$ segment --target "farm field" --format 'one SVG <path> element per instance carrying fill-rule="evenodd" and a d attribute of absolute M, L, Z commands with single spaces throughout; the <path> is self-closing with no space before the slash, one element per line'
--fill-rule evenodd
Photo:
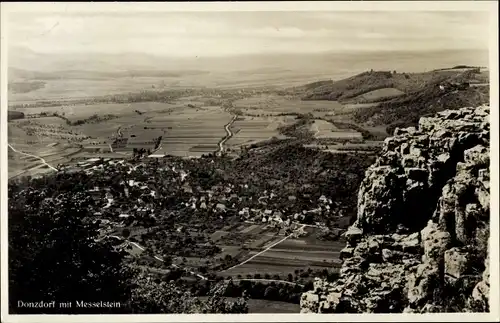
<path fill-rule="evenodd" d="M 290 116 L 258 117 L 248 116 L 239 116 L 234 122 L 230 128 L 233 133 L 233 137 L 228 140 L 226 144 L 231 147 L 240 147 L 238 146 L 254 143 L 260 141 L 269 139 L 273 137 L 282 137 L 278 130 L 279 127 L 293 123 L 296 117 Z"/>
<path fill-rule="evenodd" d="M 128 76 L 114 77 L 98 76 L 92 77 L 76 75 L 71 75 L 61 78 L 55 78 L 44 80 L 45 86 L 37 90 L 24 93 L 15 93 L 9 90 L 9 103 L 31 103 L 38 100 L 53 100 L 86 98 L 107 95 L 111 93 L 115 94 L 141 91 L 146 90 L 150 91 L 168 89 L 177 89 L 203 87 L 234 88 L 247 88 L 267 86 L 292 86 L 314 81 L 323 75 L 330 77 L 332 73 L 327 73 L 323 71 L 313 72 L 309 71 L 300 73 L 293 71 L 271 71 L 258 74 L 254 71 L 242 72 L 237 71 L 231 72 L 216 72 L 206 73 L 202 71 L 195 73 L 190 72 L 186 73 L 180 72 L 178 76 Z"/>
<path fill-rule="evenodd" d="M 258 95 L 248 98 L 237 100 L 233 102 L 233 106 L 244 114 L 255 115 L 276 115 L 290 113 L 297 113 L 304 114 L 311 113 L 318 118 L 329 113 L 335 112 L 342 108 L 342 104 L 335 101 L 304 101 L 291 97 L 280 96 L 276 95 L 267 94 L 265 95 Z"/>
<path fill-rule="evenodd" d="M 12 147 L 18 152 L 13 151 L 9 146 L 8 159 L 8 170 L 9 178 L 15 177 L 21 175 L 33 175 L 52 170 L 39 159 L 25 154 L 36 154 L 41 157 L 49 164 L 55 168 L 60 163 L 68 163 L 72 157 L 82 149 L 65 145 L 48 147 L 47 145 L 33 144 L 35 145 L 11 143 Z"/>
<path fill-rule="evenodd" d="M 141 112 L 158 112 L 169 111 L 170 109 L 182 107 L 182 104 L 175 104 L 155 102 L 138 102 L 136 103 L 113 103 L 87 104 L 68 105 L 48 107 L 24 108 L 19 108 L 15 111 L 23 112 L 26 116 L 43 113 L 51 114 L 56 113 L 62 115 L 72 121 L 88 118 L 96 114 L 101 116 L 109 114 L 119 116 L 123 116 L 131 114 L 136 114 L 135 110 L 139 110 Z"/>
<path fill-rule="evenodd" d="M 156 154 L 168 154 L 180 156 L 201 156 L 202 154 L 215 152 L 218 148 L 218 143 L 226 134 L 224 127 L 231 119 L 231 115 L 217 106 L 189 107 L 185 105 L 194 103 L 195 98 L 185 101 L 179 101 L 173 104 L 148 102 L 132 104 L 105 104 L 18 109 L 28 115 L 33 115 L 58 113 L 71 121 L 86 119 L 94 115 L 110 114 L 117 117 L 111 119 L 93 123 L 85 123 L 78 125 L 69 125 L 63 118 L 53 117 L 41 117 L 16 120 L 9 125 L 9 141 L 22 143 L 31 142 L 47 143 L 74 141 L 84 146 L 93 148 L 111 144 L 120 132 L 132 142 L 140 146 L 142 142 L 146 143 L 162 135 L 161 149 Z M 30 135 L 26 132 L 31 132 L 36 135 Z M 36 148 L 30 150 L 36 153 Z"/>
<path fill-rule="evenodd" d="M 264 275 L 262 274 L 277 275 L 283 278 L 298 269 L 306 270 L 309 268 L 313 270 L 319 270 L 333 268 L 337 268 L 341 266 L 340 260 L 338 263 L 331 260 L 328 262 L 312 262 L 304 261 L 304 259 L 299 258 L 296 260 L 284 260 L 279 258 L 259 256 L 242 265 L 221 273 L 219 275 L 226 277 L 236 277 L 239 275 L 246 277 L 246 275 L 253 275 L 257 274 Z"/>
<path fill-rule="evenodd" d="M 203 154 L 216 152 L 219 143 L 226 134 L 224 127 L 232 118 L 230 114 L 224 111 L 219 107 L 204 107 L 202 108 L 186 108 L 169 114 L 148 119 L 145 126 L 152 129 L 163 129 L 164 133 L 161 144 L 161 149 L 156 152 L 156 154 L 168 154 L 176 156 L 199 156 Z"/>
<path fill-rule="evenodd" d="M 183 87 L 178 78 L 148 77 L 124 77 L 94 78 L 95 79 L 72 77 L 67 78 L 46 80 L 46 84 L 43 88 L 25 93 L 9 93 L 9 101 L 15 103 L 28 102 L 38 100 L 51 100 L 84 98 L 89 97 L 104 96 L 111 93 L 116 94 L 121 93 L 134 92 L 142 90 L 154 90 L 155 88 L 160 90 L 167 86 L 172 87 Z"/>
<path fill-rule="evenodd" d="M 221 250 L 209 259 L 201 257 L 174 257 L 173 263 L 179 266 L 197 272 L 200 267 L 211 267 L 222 265 L 228 257 L 234 260 L 230 269 L 226 270 L 215 269 L 214 273 L 218 276 L 235 278 L 239 275 L 243 276 L 259 274 L 263 276 L 267 274 L 283 277 L 298 270 L 305 270 L 309 268 L 313 270 L 331 269 L 340 267 L 339 253 L 346 243 L 339 241 L 320 241 L 317 236 L 321 229 L 312 227 L 305 227 L 306 234 L 298 238 L 289 238 L 283 241 L 285 235 L 281 231 L 279 235 L 277 230 L 264 224 L 241 223 L 238 227 L 238 232 L 215 231 L 210 238 Z M 143 229 L 138 228 L 139 231 L 132 230 L 134 236 L 138 235 Z M 136 249 L 129 251 L 135 255 L 139 255 L 140 251 Z M 223 239 L 228 235 L 234 236 L 231 240 Z M 245 263 L 245 261 L 258 253 L 256 257 Z M 147 244 L 140 242 L 139 244 L 147 248 Z M 259 253 L 269 247 L 264 253 Z"/>
<path fill-rule="evenodd" d="M 306 228 L 307 235 L 298 238 L 289 238 L 274 246 L 270 249 L 247 262 L 234 268 L 219 273 L 225 277 L 241 275 L 244 277 L 249 274 L 268 274 L 272 275 L 277 274 L 281 276 L 285 275 L 298 269 L 319 269 L 336 267 L 340 266 L 339 254 L 341 249 L 345 247 L 345 242 L 327 241 L 320 241 L 317 237 L 319 228 L 312 228 Z M 240 232 L 251 233 L 256 236 L 252 241 L 242 240 L 241 244 L 251 248 L 251 250 L 240 254 L 239 262 L 242 262 L 275 243 L 283 239 L 284 235 L 270 231 L 268 226 L 261 224 L 245 224 Z"/>

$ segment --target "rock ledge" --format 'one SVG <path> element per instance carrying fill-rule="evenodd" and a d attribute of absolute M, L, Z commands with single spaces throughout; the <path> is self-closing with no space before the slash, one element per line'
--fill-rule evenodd
<path fill-rule="evenodd" d="M 417 128 L 396 129 L 394 136 L 386 139 L 381 153 L 377 160 L 366 172 L 365 177 L 359 189 L 357 221 L 345 234 L 347 245 L 340 253 L 343 261 L 339 279 L 333 283 L 316 279 L 313 290 L 303 294 L 301 301 L 301 313 L 382 313 L 471 312 L 489 312 L 489 270 L 488 257 L 490 184 L 489 179 L 490 129 L 488 105 L 475 108 L 443 111 L 432 117 L 422 117 Z"/>

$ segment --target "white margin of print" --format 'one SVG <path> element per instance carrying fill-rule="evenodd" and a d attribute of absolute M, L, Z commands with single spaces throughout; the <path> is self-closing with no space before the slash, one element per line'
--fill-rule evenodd
<path fill-rule="evenodd" d="M 308 322 L 382 322 L 387 321 L 410 322 L 451 322 L 464 321 L 473 322 L 500 321 L 499 308 L 500 301 L 499 292 L 499 230 L 498 187 L 498 145 L 499 135 L 498 90 L 499 86 L 498 71 L 498 1 L 492 1 L 330 1 L 293 1 L 286 2 L 188 2 L 182 3 L 138 2 L 101 2 L 87 3 L 51 2 L 44 3 L 28 2 L 2 3 L 0 8 L 1 18 L 1 68 L 0 91 L 1 105 L 0 114 L 1 172 L 0 176 L 1 252 L 1 322 L 48 322 L 138 322 L 291 322 L 295 321 Z M 236 314 L 212 314 L 188 315 L 184 314 L 126 315 L 8 315 L 8 269 L 7 254 L 8 250 L 7 225 L 7 181 L 8 176 L 7 163 L 7 44 L 8 13 L 17 11 L 38 13 L 45 12 L 146 12 L 166 11 L 170 12 L 201 11 L 487 11 L 491 12 L 490 45 L 490 77 L 491 91 L 490 95 L 491 145 L 491 171 L 490 276 L 490 313 L 406 314 Z"/>

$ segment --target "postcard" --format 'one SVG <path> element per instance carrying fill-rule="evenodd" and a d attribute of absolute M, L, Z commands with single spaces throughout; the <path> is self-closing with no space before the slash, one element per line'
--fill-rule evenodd
<path fill-rule="evenodd" d="M 127 322 L 430 321 L 495 321 L 499 320 L 498 195 L 498 76 L 498 3 L 485 1 L 269 2 L 104 3 L 2 3 L 1 156 L 2 322 Z"/>

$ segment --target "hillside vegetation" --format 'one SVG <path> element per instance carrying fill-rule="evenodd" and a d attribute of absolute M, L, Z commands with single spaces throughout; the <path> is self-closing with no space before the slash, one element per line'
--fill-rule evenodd
<path fill-rule="evenodd" d="M 385 88 L 394 88 L 406 93 L 414 92 L 422 89 L 431 84 L 449 81 L 454 81 L 458 82 L 472 80 L 477 72 L 477 69 L 445 69 L 421 73 L 400 73 L 396 71 L 369 71 L 341 80 L 334 82 L 316 82 L 308 84 L 302 87 L 295 88 L 295 90 L 304 91 L 302 98 L 304 100 L 332 100 L 342 102 L 368 103 L 367 100 L 360 102 L 356 97 L 368 92 Z"/>
<path fill-rule="evenodd" d="M 370 122 L 375 125 L 390 125 L 386 131 L 391 134 L 396 127 L 414 126 L 420 117 L 425 115 L 432 114 L 447 109 L 452 109 L 458 106 L 474 106 L 489 103 L 489 87 L 468 88 L 461 90 L 456 90 L 452 88 L 445 89 L 444 91 L 439 88 L 438 84 L 432 83 L 421 90 L 406 94 L 381 103 L 375 106 L 358 110 L 354 113 L 354 117 L 357 122 Z"/>
<path fill-rule="evenodd" d="M 353 110 L 351 117 L 353 121 L 361 125 L 374 126 L 387 126 L 387 131 L 390 135 L 397 126 L 414 126 L 418 121 L 419 117 L 455 107 L 476 106 L 489 103 L 489 88 L 487 84 L 489 80 L 487 72 L 483 72 L 477 67 L 457 66 L 452 68 L 442 69 L 421 73 L 400 73 L 396 71 L 369 71 L 335 82 L 317 82 L 291 89 L 304 100 L 326 100 L 337 101 L 343 104 L 358 104 L 372 103 L 372 106 Z M 470 86 L 478 83 L 483 86 Z"/>

